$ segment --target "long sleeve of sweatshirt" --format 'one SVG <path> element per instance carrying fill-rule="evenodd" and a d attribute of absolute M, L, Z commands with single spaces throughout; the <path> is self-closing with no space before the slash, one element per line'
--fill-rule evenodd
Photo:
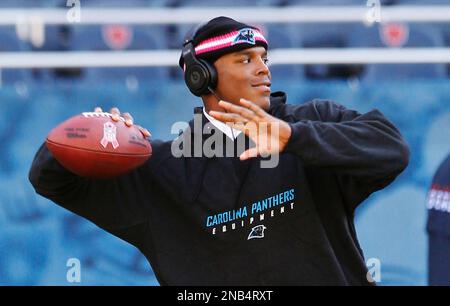
<path fill-rule="evenodd" d="M 409 151 L 408 146 L 400 133 L 390 121 L 378 110 L 373 110 L 363 114 L 327 100 L 314 100 L 303 105 L 287 105 L 284 113 L 285 119 L 290 125 L 292 129 L 292 135 L 284 151 L 298 155 L 306 166 L 329 169 L 336 174 L 345 196 L 352 209 L 371 193 L 383 188 L 393 181 L 406 167 L 409 161 Z"/>
<path fill-rule="evenodd" d="M 141 232 L 145 230 L 146 222 L 149 218 L 149 206 L 153 199 L 153 188 L 151 172 L 147 164 L 128 174 L 117 178 L 97 180 L 80 177 L 62 167 L 43 143 L 37 152 L 29 173 L 29 179 L 37 193 L 51 200 L 57 204 L 93 222 L 102 228 L 131 243 L 137 244 Z M 145 201 L 141 198 L 145 194 Z"/>

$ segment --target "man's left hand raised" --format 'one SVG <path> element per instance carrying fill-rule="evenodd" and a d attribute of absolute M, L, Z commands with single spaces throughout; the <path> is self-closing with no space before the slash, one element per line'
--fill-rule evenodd
<path fill-rule="evenodd" d="M 242 131 L 254 142 L 256 146 L 247 150 L 240 155 L 240 160 L 245 160 L 254 157 L 261 156 L 265 157 L 272 154 L 277 154 L 283 151 L 287 144 L 292 133 L 291 127 L 288 123 L 269 114 L 256 104 L 246 99 L 240 99 L 239 105 L 224 101 L 219 101 L 219 105 L 227 112 L 213 111 L 208 112 L 211 116 L 221 121 L 234 128 Z"/>

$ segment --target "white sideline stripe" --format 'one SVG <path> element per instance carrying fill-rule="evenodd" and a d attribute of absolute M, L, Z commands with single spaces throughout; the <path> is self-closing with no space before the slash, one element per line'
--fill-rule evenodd
<path fill-rule="evenodd" d="M 0 53 L 0 68 L 43 68 L 100 67 L 118 67 L 173 66 L 177 65 L 181 51 L 167 50 L 163 50 L 155 51 L 89 51 L 59 52 L 6 52 Z"/>
<path fill-rule="evenodd" d="M 228 7 L 206 8 L 202 7 L 192 8 L 87 8 L 81 7 L 81 22 L 72 24 L 119 24 L 123 23 L 130 24 L 189 24 L 203 22 L 219 15 L 224 15 L 250 23 L 303 23 L 358 22 L 364 22 L 371 8 L 362 4 L 361 6 L 300 6 L 278 7 L 248 7 L 232 8 Z M 381 22 L 450 22 L 450 5 L 436 5 L 434 6 L 380 6 Z M 69 8 L 50 9 L 36 8 L 29 8 L 25 9 L 0 9 L 0 25 L 14 25 L 19 22 L 31 22 L 41 21 L 47 24 L 59 24 L 70 23 L 66 16 Z"/>
<path fill-rule="evenodd" d="M 273 64 L 366 64 L 405 64 L 434 63 L 450 63 L 450 48 L 408 48 L 396 49 L 374 48 L 361 48 L 333 49 L 280 49 L 269 52 L 269 61 Z"/>
<path fill-rule="evenodd" d="M 0 53 L 0 68 L 43 68 L 98 67 L 126 67 L 130 66 L 139 67 L 177 66 L 180 50 L 153 50 L 151 51 L 125 51 L 121 52 L 101 51 L 75 52 L 8 52 Z M 306 64 L 354 64 L 409 63 L 450 63 L 450 48 L 406 48 L 400 49 L 366 48 L 340 49 L 326 48 L 328 49 L 274 49 L 269 51 L 269 60 L 271 65 Z"/>

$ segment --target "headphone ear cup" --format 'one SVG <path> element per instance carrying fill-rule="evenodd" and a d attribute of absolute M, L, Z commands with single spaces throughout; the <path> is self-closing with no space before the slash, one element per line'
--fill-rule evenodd
<path fill-rule="evenodd" d="M 208 85 L 211 89 L 215 89 L 217 86 L 218 78 L 217 71 L 213 64 L 210 63 L 204 60 L 200 60 L 201 62 L 208 71 L 210 77 Z M 209 94 L 209 89 L 208 92 Z"/>
<path fill-rule="evenodd" d="M 210 81 L 210 73 L 207 68 L 201 62 L 200 64 L 196 64 L 188 67 L 185 72 L 185 82 L 190 91 L 196 96 L 200 96 L 208 92 L 208 88 Z"/>

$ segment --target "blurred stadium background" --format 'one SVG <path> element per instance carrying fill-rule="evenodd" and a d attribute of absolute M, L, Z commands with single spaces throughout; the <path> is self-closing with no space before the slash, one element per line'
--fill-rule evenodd
<path fill-rule="evenodd" d="M 52 127 L 74 114 L 101 106 L 105 109 L 115 106 L 134 115 L 137 123 L 149 128 L 154 138 L 171 139 L 170 126 L 177 121 L 190 121 L 194 107 L 202 104 L 185 87 L 177 62 L 184 33 L 194 24 L 222 14 L 260 26 L 268 37 L 274 90 L 287 91 L 289 103 L 302 103 L 314 98 L 328 98 L 363 112 L 376 107 L 397 125 L 411 146 L 412 154 L 409 167 L 390 187 L 373 195 L 358 209 L 356 219 L 359 238 L 367 258 L 378 258 L 381 263 L 381 285 L 427 285 L 426 197 L 433 173 L 450 151 L 450 0 L 381 0 L 381 22 L 370 23 L 366 19 L 372 0 L 263 0 L 257 1 L 225 0 L 129 0 L 125 1 L 99 0 L 64 1 L 50 0 L 1 0 L 0 8 L 0 285 L 71 285 L 66 279 L 68 258 L 79 258 L 82 266 L 82 285 L 158 285 L 145 258 L 134 248 L 98 229 L 93 225 L 36 195 L 28 182 L 27 175 L 34 154 Z M 67 13 L 76 2 L 81 2 L 81 22 L 68 22 Z"/>

